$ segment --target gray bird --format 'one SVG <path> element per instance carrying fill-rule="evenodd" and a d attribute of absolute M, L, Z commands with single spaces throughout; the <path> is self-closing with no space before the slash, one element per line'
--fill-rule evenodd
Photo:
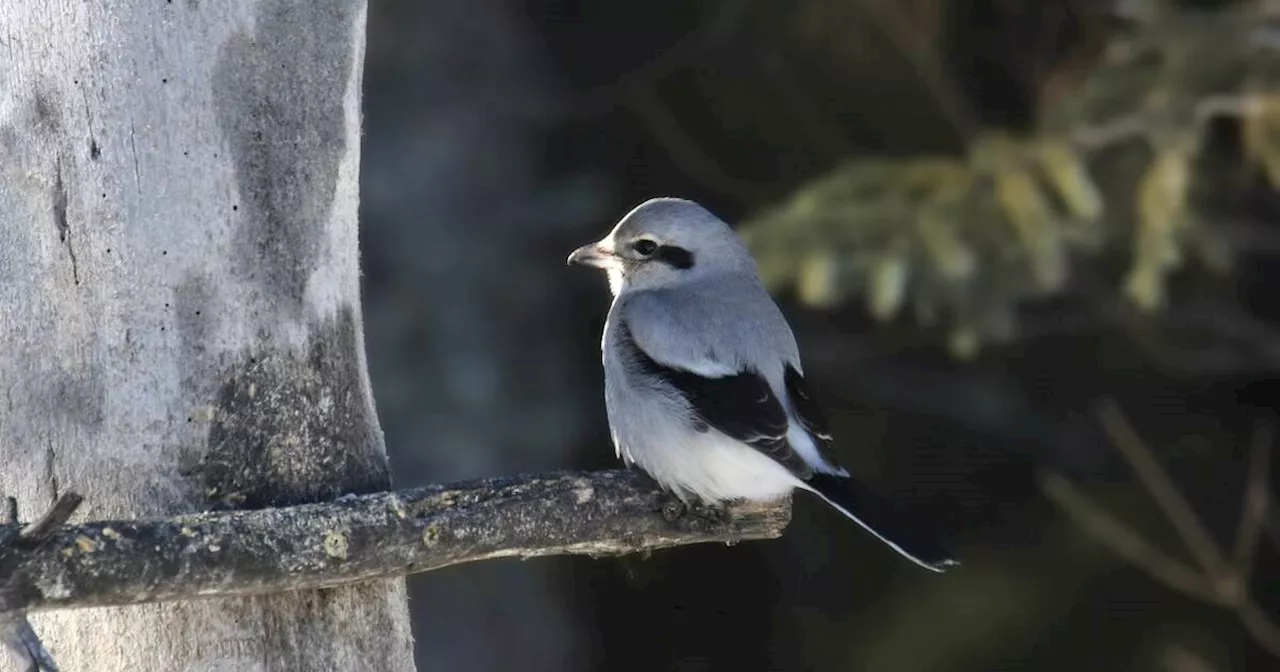
<path fill-rule="evenodd" d="M 613 297 L 601 340 L 607 414 L 617 454 L 628 464 L 635 464 L 687 504 L 697 500 L 713 505 L 735 500 L 774 500 L 798 488 L 809 490 L 894 549 L 925 568 L 939 572 L 958 564 L 932 533 L 854 479 L 834 460 L 823 414 L 807 388 L 794 335 L 778 307 L 762 285 L 754 259 L 739 237 L 726 223 L 693 201 L 658 197 L 633 208 L 602 240 L 576 249 L 567 261 L 605 269 Z"/>

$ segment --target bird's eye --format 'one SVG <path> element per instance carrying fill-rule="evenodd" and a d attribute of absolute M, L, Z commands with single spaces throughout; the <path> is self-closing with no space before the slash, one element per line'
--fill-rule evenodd
<path fill-rule="evenodd" d="M 655 241 L 648 239 L 641 239 L 634 242 L 632 246 L 635 251 L 642 256 L 648 256 L 654 253 L 659 247 Z"/>

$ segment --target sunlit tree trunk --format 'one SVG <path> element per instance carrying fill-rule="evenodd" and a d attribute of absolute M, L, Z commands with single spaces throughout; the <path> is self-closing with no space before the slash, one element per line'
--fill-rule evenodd
<path fill-rule="evenodd" d="M 143 517 L 227 507 L 257 507 L 331 498 L 346 492 L 381 490 L 389 484 L 382 438 L 366 374 L 359 297 L 357 222 L 361 82 L 366 8 L 364 0 L 177 0 L 47 0 L 0 4 L 0 492 L 18 497 L 23 512 L 38 513 L 61 491 L 73 489 L 87 498 L 77 518 Z M 33 624 L 66 670 L 411 670 L 414 664 L 402 579 L 324 591 L 34 615 Z"/>

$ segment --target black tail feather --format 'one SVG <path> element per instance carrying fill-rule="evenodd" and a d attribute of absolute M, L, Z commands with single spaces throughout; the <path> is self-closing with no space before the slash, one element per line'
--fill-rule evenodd
<path fill-rule="evenodd" d="M 852 478 L 817 472 L 807 482 L 811 489 L 828 503 L 906 557 L 927 569 L 940 572 L 960 564 L 942 544 L 935 533 L 921 522 L 917 521 L 891 502 L 873 492 Z"/>

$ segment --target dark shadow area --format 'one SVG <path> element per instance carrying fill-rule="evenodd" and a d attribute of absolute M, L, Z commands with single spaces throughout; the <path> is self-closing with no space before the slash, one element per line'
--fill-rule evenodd
<path fill-rule="evenodd" d="M 1061 476 L 1178 563 L 1198 565 L 1116 441 L 1098 404 L 1113 398 L 1226 554 L 1232 555 L 1250 468 L 1251 439 L 1280 406 L 1277 197 L 1263 173 L 1241 150 L 1241 122 L 1223 119 L 1203 137 L 1195 181 L 1197 210 L 1233 242 L 1231 270 L 1215 276 L 1191 264 L 1168 275 L 1168 310 L 1149 316 L 1124 308 L 1121 288 L 1133 253 L 1127 242 L 1074 256 L 1069 290 L 1018 304 L 1016 338 L 987 343 L 969 360 L 949 352 L 947 325 L 871 318 L 862 295 L 818 307 L 787 286 L 775 293 L 795 330 L 816 395 L 827 410 L 842 461 L 873 487 L 938 520 L 966 564 L 945 576 L 922 571 L 801 493 L 788 535 L 776 542 L 678 549 L 643 558 L 501 561 L 429 573 L 410 580 L 420 669 L 479 671 L 1012 671 L 1273 669 L 1280 660 L 1229 611 L 1177 592 L 1124 561 L 1045 494 L 1045 478 Z M 563 264 L 570 250 L 603 234 L 626 211 L 649 196 L 694 198 L 732 223 L 753 219 L 848 161 L 942 157 L 960 160 L 993 128 L 1029 135 L 1083 95 L 1083 81 L 1115 55 L 1105 47 L 1140 26 L 1102 2 L 969 0 L 745 2 L 495 2 L 372 0 L 369 18 L 361 211 L 366 337 L 372 379 L 397 487 L 555 468 L 601 468 L 616 465 L 604 411 L 598 342 L 609 294 L 601 277 Z M 1108 206 L 1108 242 L 1134 231 L 1131 182 L 1105 177 L 1149 164 L 1151 153 L 1123 148 L 1089 155 Z M 1250 584 L 1264 613 L 1280 611 L 1280 514 L 1264 526 Z"/>

